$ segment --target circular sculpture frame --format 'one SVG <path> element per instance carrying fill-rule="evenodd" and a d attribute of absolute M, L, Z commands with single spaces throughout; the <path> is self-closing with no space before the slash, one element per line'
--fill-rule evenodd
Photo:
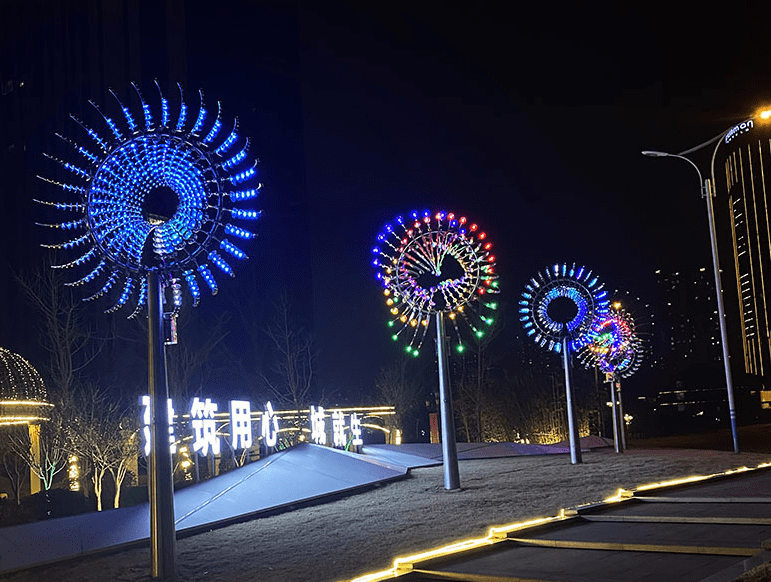
<path fill-rule="evenodd" d="M 164 285 L 172 285 L 175 309 L 182 304 L 181 281 L 185 281 L 193 306 L 198 305 L 201 296 L 199 280 L 203 280 L 214 295 L 218 287 L 211 265 L 232 278 L 234 271 L 221 253 L 237 259 L 247 258 L 245 253 L 233 239 L 253 239 L 256 235 L 245 227 L 243 222 L 257 219 L 261 212 L 236 206 L 259 195 L 260 184 L 251 185 L 257 176 L 256 164 L 248 158 L 249 139 L 239 139 L 237 119 L 230 132 L 224 132 L 220 104 L 212 122 L 200 91 L 200 106 L 194 122 L 190 123 L 183 92 L 179 86 L 179 105 L 173 113 L 157 82 L 160 103 L 159 112 L 154 113 L 136 85 L 131 84 L 142 113 L 136 117 L 111 89 L 123 121 L 117 122 L 91 101 L 105 128 L 98 131 L 72 115 L 90 139 L 87 146 L 58 134 L 77 159 L 69 161 L 50 155 L 71 177 L 67 182 L 40 177 L 45 181 L 59 187 L 68 198 L 76 194 L 77 200 L 36 201 L 68 214 L 68 220 L 44 225 L 56 230 L 74 233 L 64 243 L 43 245 L 77 255 L 69 261 L 53 266 L 57 269 L 82 269 L 86 273 L 68 285 L 78 287 L 96 283 L 96 290 L 83 300 L 89 301 L 113 293 L 116 302 L 105 311 L 113 312 L 132 302 L 136 308 L 128 317 L 135 317 L 147 303 L 148 273 L 155 272 Z"/>
<path fill-rule="evenodd" d="M 491 297 L 498 293 L 498 279 L 492 245 L 485 232 L 465 217 L 442 211 L 433 213 L 427 210 L 421 213 L 414 211 L 407 217 L 397 217 L 393 223 L 386 224 L 382 232 L 377 235 L 377 245 L 371 250 L 374 256 L 372 263 L 377 269 L 376 276 L 383 287 L 384 298 L 391 315 L 388 325 L 392 330 L 392 340 L 407 337 L 406 352 L 418 356 L 432 317 L 440 313 L 448 317 L 454 332 L 456 351 L 462 352 L 465 348 L 461 329 L 468 329 L 476 340 L 483 338 L 494 321 L 493 315 L 499 304 Z"/>
<path fill-rule="evenodd" d="M 581 348 L 590 340 L 593 327 L 597 319 L 605 316 L 609 308 L 609 303 L 604 286 L 590 270 L 563 263 L 541 271 L 526 284 L 519 303 L 520 320 L 526 332 L 540 347 L 557 352 L 562 352 L 562 340 L 567 337 L 570 350 L 575 351 Z M 550 312 L 550 307 L 558 299 L 571 301 L 575 307 L 574 314 L 566 320 L 555 318 Z"/>

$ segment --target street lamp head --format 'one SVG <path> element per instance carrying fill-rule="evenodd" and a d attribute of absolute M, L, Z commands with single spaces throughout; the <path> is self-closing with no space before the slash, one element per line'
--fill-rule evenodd
<path fill-rule="evenodd" d="M 766 108 L 760 109 L 756 115 L 757 118 L 763 121 L 768 121 L 771 117 L 771 108 Z"/>
<path fill-rule="evenodd" d="M 646 156 L 651 157 L 667 157 L 672 155 L 665 152 L 646 150 L 645 150 L 641 152 L 641 153 Z"/>

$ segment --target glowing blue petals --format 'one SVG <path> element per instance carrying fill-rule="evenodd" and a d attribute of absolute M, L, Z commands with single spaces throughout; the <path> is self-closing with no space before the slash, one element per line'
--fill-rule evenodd
<path fill-rule="evenodd" d="M 233 185 L 238 184 L 246 181 L 251 178 L 256 176 L 256 168 L 252 167 L 235 175 L 228 176 L 228 178 Z"/>
<path fill-rule="evenodd" d="M 236 276 L 231 267 L 219 254 L 216 250 L 212 250 L 208 256 L 209 260 L 213 262 L 219 268 L 224 272 L 232 277 Z"/>
<path fill-rule="evenodd" d="M 234 245 L 229 241 L 227 239 L 223 239 L 220 244 L 220 248 L 227 252 L 231 255 L 239 259 L 244 259 L 248 258 L 246 254 L 240 249 Z"/>
<path fill-rule="evenodd" d="M 260 211 L 241 209 L 231 209 L 231 215 L 233 218 L 245 220 L 255 220 L 261 217 L 262 212 Z"/>
<path fill-rule="evenodd" d="M 183 275 L 188 285 L 188 288 L 193 298 L 193 306 L 197 307 L 199 303 L 201 294 L 195 275 L 194 271 L 191 269 L 183 272 Z"/>
<path fill-rule="evenodd" d="M 259 186 L 258 188 L 246 190 L 230 192 L 228 194 L 229 198 L 233 201 L 241 201 L 253 199 L 257 197 L 259 193 Z"/>
<path fill-rule="evenodd" d="M 218 291 L 218 288 L 214 277 L 206 264 L 198 266 L 198 271 L 201 276 L 210 288 L 212 295 L 216 295 Z"/>
<path fill-rule="evenodd" d="M 221 106 L 218 101 L 218 111 L 216 120 L 214 124 L 206 136 L 203 138 L 202 143 L 206 144 L 210 144 L 217 136 L 222 126 L 222 123 L 220 118 L 221 112 Z"/>
<path fill-rule="evenodd" d="M 255 234 L 239 227 L 234 226 L 230 224 L 225 224 L 225 230 L 226 234 L 238 237 L 244 239 L 251 239 L 255 237 Z"/>
<path fill-rule="evenodd" d="M 99 264 L 69 286 L 79 286 L 99 280 L 101 289 L 86 300 L 93 300 L 109 293 L 119 280 L 124 282 L 118 301 L 108 312 L 113 312 L 138 296 L 134 317 L 147 302 L 147 272 L 153 270 L 174 280 L 182 273 L 196 306 L 200 297 L 197 275 L 205 280 L 214 295 L 217 291 L 217 283 L 207 264 L 198 265 L 202 257 L 232 277 L 235 271 L 219 252 L 241 259 L 247 258 L 246 253 L 223 236 L 251 240 L 256 234 L 225 221 L 257 220 L 261 212 L 250 208 L 233 208 L 233 204 L 257 198 L 260 186 L 247 183 L 258 175 L 255 166 L 247 167 L 247 141 L 234 156 L 224 157 L 238 141 L 237 120 L 226 138 L 222 134 L 221 106 L 218 102 L 217 117 L 209 127 L 202 91 L 198 116 L 190 132 L 185 133 L 187 110 L 181 86 L 178 117 L 172 120 L 169 104 L 156 81 L 159 98 L 159 118 L 142 95 L 137 85 L 132 83 L 142 110 L 139 124 L 131 112 L 110 89 L 129 130 L 118 124 L 92 104 L 110 130 L 103 135 L 72 116 L 102 151 L 96 154 L 60 135 L 86 163 L 75 163 L 49 157 L 74 176 L 73 185 L 41 177 L 44 181 L 78 197 L 78 201 L 39 202 L 56 210 L 76 214 L 75 219 L 41 226 L 64 231 L 85 229 L 62 243 L 44 246 L 57 249 L 85 248 L 77 258 L 54 268 L 85 268 L 90 260 L 98 259 Z M 229 185 L 244 184 L 234 191 L 226 191 Z M 217 145 L 213 152 L 205 146 Z M 177 291 L 175 301 L 182 299 Z"/>
<path fill-rule="evenodd" d="M 198 116 L 196 121 L 191 131 L 191 134 L 196 135 L 202 128 L 204 124 L 207 112 L 204 106 L 204 99 L 203 92 L 199 90 L 200 99 L 200 103 L 201 103 Z"/>

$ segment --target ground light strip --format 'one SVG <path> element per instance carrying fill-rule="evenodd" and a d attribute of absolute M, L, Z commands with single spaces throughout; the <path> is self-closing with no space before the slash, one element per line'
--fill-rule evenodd
<path fill-rule="evenodd" d="M 569 519 L 575 512 L 562 509 L 556 516 L 536 519 L 499 526 L 491 527 L 484 537 L 461 540 L 441 547 L 410 555 L 396 558 L 391 568 L 353 578 L 348 582 L 378 582 L 398 577 L 413 570 L 416 563 L 436 558 L 448 556 L 484 546 L 488 546 L 508 539 L 508 534 L 514 531 L 553 522 Z M 615 503 L 630 499 L 638 492 L 671 487 L 771 467 L 771 462 L 760 464 L 753 468 L 744 466 L 719 473 L 704 475 L 699 475 L 642 485 L 632 490 L 620 488 L 616 495 L 605 499 L 602 503 Z"/>

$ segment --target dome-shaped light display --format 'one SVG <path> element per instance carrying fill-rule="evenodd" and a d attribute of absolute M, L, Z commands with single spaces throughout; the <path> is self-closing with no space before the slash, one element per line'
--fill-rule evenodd
<path fill-rule="evenodd" d="M 24 358 L 5 349 L 0 347 L 0 425 L 15 424 L 33 424 L 49 419 L 52 406 L 47 400 L 46 388 L 42 378 L 35 368 Z"/>
<path fill-rule="evenodd" d="M 212 266 L 232 278 L 235 274 L 225 255 L 239 260 L 247 257 L 237 241 L 256 237 L 247 224 L 260 216 L 260 211 L 236 206 L 257 196 L 260 185 L 255 183 L 257 171 L 247 153 L 248 139 L 239 138 L 237 121 L 224 133 L 219 102 L 214 116 L 207 111 L 201 91 L 197 117 L 191 117 L 180 86 L 179 106 L 173 112 L 158 83 L 159 109 L 154 112 L 136 85 L 132 84 L 140 110 L 138 117 L 111 90 L 120 111 L 118 122 L 91 102 L 105 128 L 98 131 L 73 116 L 89 139 L 87 147 L 72 139 L 56 134 L 69 145 L 75 162 L 48 156 L 70 174 L 66 181 L 40 178 L 60 188 L 68 200 L 39 202 L 67 214 L 67 221 L 44 225 L 70 235 L 64 243 L 45 245 L 74 255 L 53 268 L 79 270 L 81 276 L 67 285 L 92 287 L 93 292 L 83 300 L 92 300 L 112 293 L 115 299 L 109 313 L 131 303 L 137 307 L 129 317 L 137 316 L 147 301 L 147 272 L 157 271 L 162 281 L 184 280 L 194 307 L 200 301 L 200 280 L 216 295 L 218 287 Z M 179 284 L 175 284 L 174 302 L 177 307 L 183 302 Z"/>
<path fill-rule="evenodd" d="M 608 313 L 609 303 L 604 286 L 590 270 L 575 265 L 557 264 L 540 272 L 526 284 L 519 303 L 520 319 L 527 333 L 540 347 L 557 352 L 562 351 L 562 340 L 567 336 L 569 349 L 573 352 L 585 345 L 589 340 L 593 326 L 597 318 L 603 317 Z"/>
<path fill-rule="evenodd" d="M 451 323 L 456 340 L 455 349 L 460 352 L 464 351 L 461 329 L 468 329 L 474 338 L 481 339 L 494 322 L 493 316 L 498 306 L 494 297 L 498 292 L 498 279 L 492 245 L 485 232 L 465 217 L 442 211 L 433 213 L 427 210 L 421 213 L 415 211 L 405 217 L 399 216 L 378 234 L 376 246 L 372 250 L 372 263 L 377 269 L 376 276 L 382 285 L 385 302 L 391 315 L 388 325 L 392 330 L 392 340 L 402 339 L 407 342 L 406 351 L 417 357 L 431 323 L 431 315 L 443 313 Z"/>

